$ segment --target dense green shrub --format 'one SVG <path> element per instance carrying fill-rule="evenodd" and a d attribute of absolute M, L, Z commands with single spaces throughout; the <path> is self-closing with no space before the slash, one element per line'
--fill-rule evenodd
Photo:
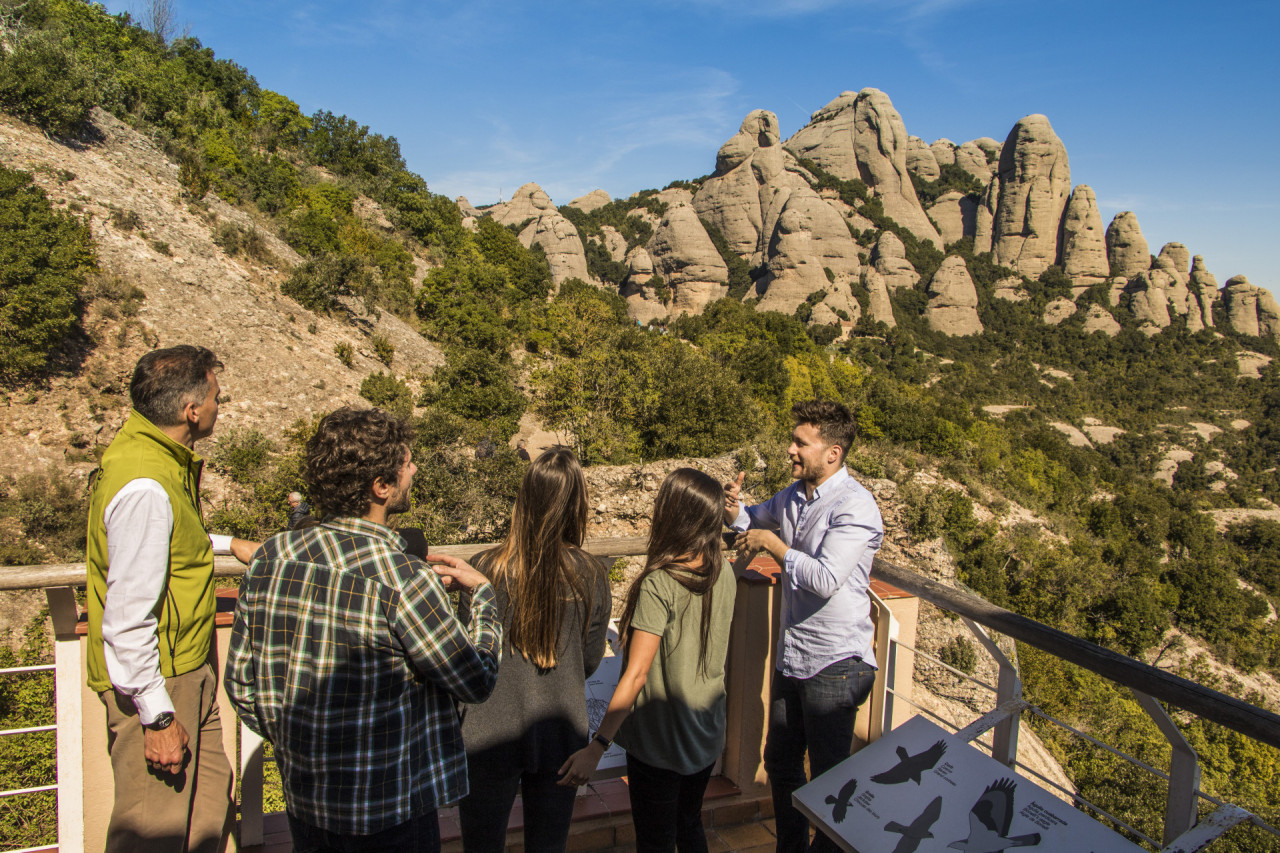
<path fill-rule="evenodd" d="M 67 477 L 65 472 L 51 467 L 47 470 L 24 474 L 7 483 L 0 501 L 0 517 L 11 517 L 20 522 L 27 544 L 32 547 L 15 549 L 8 557 L 7 564 L 20 565 L 29 562 L 55 562 L 82 559 L 86 540 L 87 493 L 83 482 Z"/>
<path fill-rule="evenodd" d="M 65 136 L 77 133 L 89 119 L 90 112 L 97 99 L 96 88 L 89 69 L 79 56 L 70 40 L 54 32 L 22 32 L 13 44 L 0 55 L 0 107 L 56 135 Z"/>
<path fill-rule="evenodd" d="M 359 389 L 360 396 L 367 400 L 373 405 L 401 418 L 407 418 L 413 411 L 413 396 L 407 385 L 392 374 L 380 372 L 366 376 Z"/>
<path fill-rule="evenodd" d="M 213 467 L 243 485 L 250 485 L 257 479 L 267 465 L 276 448 L 273 442 L 257 429 L 237 427 L 230 427 L 220 432 L 210 457 Z"/>
<path fill-rule="evenodd" d="M 437 370 L 425 401 L 441 410 L 451 413 L 473 424 L 472 432 L 476 438 L 487 436 L 503 443 L 514 434 L 527 405 L 527 400 L 515 385 L 514 368 L 497 357 L 483 351 L 461 349 L 450 351 L 447 364 Z"/>
<path fill-rule="evenodd" d="M 295 268 L 291 276 L 280 287 L 282 293 L 294 299 L 305 308 L 321 313 L 330 313 L 340 307 L 339 297 L 351 296 L 368 288 L 371 276 L 370 270 L 362 259 L 349 255 L 325 255 L 305 261 Z"/>
<path fill-rule="evenodd" d="M 86 275 L 96 264 L 88 226 L 72 216 L 54 211 L 45 193 L 31 183 L 30 174 L 0 168 L 0 381 L 10 382 L 33 375 L 47 366 L 51 352 L 68 336 L 79 315 L 79 295 Z"/>

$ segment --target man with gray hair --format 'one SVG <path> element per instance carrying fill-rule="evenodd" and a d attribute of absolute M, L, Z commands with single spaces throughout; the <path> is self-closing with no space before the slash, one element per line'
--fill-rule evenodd
<path fill-rule="evenodd" d="M 219 407 L 218 358 L 208 349 L 195 346 L 178 346 L 148 352 L 136 365 L 130 387 L 133 410 L 105 453 L 91 489 L 86 554 L 89 630 L 88 685 L 101 697 L 107 712 L 108 746 L 115 782 L 115 799 L 105 850 L 132 853 L 159 851 L 212 853 L 222 848 L 233 816 L 230 797 L 231 771 L 223 747 L 216 693 L 218 680 L 212 667 L 215 603 L 213 577 L 214 553 L 232 554 L 247 564 L 258 543 L 209 534 L 204 527 L 199 490 L 203 462 L 193 443 L 212 434 Z"/>
<path fill-rule="evenodd" d="M 311 508 L 300 492 L 292 490 L 287 498 L 290 509 L 288 516 L 288 530 L 298 529 L 310 516 Z"/>

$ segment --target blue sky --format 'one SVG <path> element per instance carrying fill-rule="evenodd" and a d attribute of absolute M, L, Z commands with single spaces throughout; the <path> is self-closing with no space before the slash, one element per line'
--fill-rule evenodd
<path fill-rule="evenodd" d="M 1067 147 L 1073 182 L 1093 186 L 1106 224 L 1119 210 L 1134 210 L 1154 253 L 1167 241 L 1184 242 L 1222 282 L 1236 273 L 1280 293 L 1280 159 L 1270 145 L 1280 138 L 1280 5 L 1271 0 L 1054 2 L 1035 0 L 635 0 L 351 2 L 251 0 L 174 0 L 177 20 L 218 55 L 244 65 L 261 85 L 289 96 L 307 113 L 326 108 L 398 139 L 407 162 L 437 192 L 490 204 L 532 180 L 561 204 L 598 187 L 616 197 L 711 172 L 717 150 L 753 108 L 775 111 L 787 137 L 842 91 L 873 87 L 888 93 L 912 135 L 963 142 L 983 135 L 1002 141 L 1019 117 L 1043 112 Z M 142 0 L 111 0 L 108 10 L 138 12 Z"/>

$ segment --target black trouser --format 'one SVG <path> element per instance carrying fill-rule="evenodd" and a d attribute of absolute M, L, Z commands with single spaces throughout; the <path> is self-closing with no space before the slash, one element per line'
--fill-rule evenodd
<path fill-rule="evenodd" d="M 705 853 L 708 849 L 701 817 L 702 803 L 713 765 L 692 774 L 686 775 L 648 765 L 628 753 L 627 760 L 629 793 L 636 836 L 636 853 L 668 853 L 677 849 L 682 853 Z"/>
<path fill-rule="evenodd" d="M 294 853 L 380 853 L 393 850 L 402 853 L 439 853 L 441 846 L 437 811 L 433 810 L 389 829 L 366 836 L 342 835 L 319 829 L 289 815 L 288 820 Z"/>
<path fill-rule="evenodd" d="M 771 688 L 770 714 L 763 762 L 770 779 L 774 805 L 778 853 L 801 853 L 809 849 L 809 820 L 792 803 L 792 794 L 810 780 L 805 775 L 804 759 L 807 751 L 811 775 L 814 779 L 849 757 L 855 718 L 859 707 L 870 693 L 875 680 L 875 669 L 859 659 L 852 657 L 833 663 L 809 678 L 792 678 L 774 670 Z M 837 846 L 820 830 L 811 845 L 814 851 L 837 851 Z"/>
<path fill-rule="evenodd" d="M 574 806 L 577 788 L 556 785 L 559 774 L 553 771 L 534 773 L 522 772 L 518 769 L 499 770 L 472 762 L 468 767 L 470 793 L 458 803 L 464 853 L 500 853 L 505 849 L 507 827 L 515 796 L 518 790 L 522 799 L 524 831 L 524 850 L 528 853 L 554 853 L 565 850 Z"/>

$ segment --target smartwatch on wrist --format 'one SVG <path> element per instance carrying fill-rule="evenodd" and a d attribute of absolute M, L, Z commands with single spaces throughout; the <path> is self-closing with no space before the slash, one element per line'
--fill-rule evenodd
<path fill-rule="evenodd" d="M 598 731 L 593 736 L 592 741 L 601 745 L 606 752 L 612 746 L 612 740 L 603 736 Z"/>
<path fill-rule="evenodd" d="M 143 724 L 142 728 L 154 731 L 160 731 L 169 728 L 173 723 L 175 718 L 173 712 L 160 712 L 151 723 Z"/>

